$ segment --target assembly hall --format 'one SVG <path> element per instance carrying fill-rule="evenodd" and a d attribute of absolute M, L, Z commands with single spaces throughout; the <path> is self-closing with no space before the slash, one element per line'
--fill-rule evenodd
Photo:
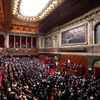
<path fill-rule="evenodd" d="M 100 100 L 100 0 L 0 0 L 0 100 Z"/>

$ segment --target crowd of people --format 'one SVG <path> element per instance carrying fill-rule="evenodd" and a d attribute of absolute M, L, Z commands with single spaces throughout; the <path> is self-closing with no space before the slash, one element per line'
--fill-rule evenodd
<path fill-rule="evenodd" d="M 62 73 L 58 72 L 55 72 L 55 74 L 51 74 L 50 72 L 50 68 L 49 64 L 45 64 L 35 57 L 1 57 L 0 60 L 1 63 L 0 68 L 0 100 L 99 100 L 100 96 L 100 80 L 96 78 L 96 77 L 92 75 L 91 78 L 87 79 L 80 77 L 82 76 L 78 76 L 72 75 L 74 76 L 69 75 L 66 71 Z"/>

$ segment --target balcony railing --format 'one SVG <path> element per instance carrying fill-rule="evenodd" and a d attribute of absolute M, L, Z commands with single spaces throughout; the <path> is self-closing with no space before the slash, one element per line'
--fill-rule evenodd
<path fill-rule="evenodd" d="M 37 55 L 37 49 L 25 48 L 0 48 L 0 56 L 5 56 L 18 55 Z"/>

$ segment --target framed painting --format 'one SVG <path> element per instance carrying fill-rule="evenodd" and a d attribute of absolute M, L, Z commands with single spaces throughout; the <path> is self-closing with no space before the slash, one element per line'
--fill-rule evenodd
<path fill-rule="evenodd" d="M 44 39 L 45 43 L 45 47 L 52 47 L 52 36 L 48 36 L 50 37 L 45 37 L 45 41 Z"/>
<path fill-rule="evenodd" d="M 86 42 L 86 24 L 76 27 L 73 28 L 68 30 L 63 31 L 61 34 L 62 41 L 61 42 L 62 46 L 66 45 L 75 44 L 85 44 Z"/>

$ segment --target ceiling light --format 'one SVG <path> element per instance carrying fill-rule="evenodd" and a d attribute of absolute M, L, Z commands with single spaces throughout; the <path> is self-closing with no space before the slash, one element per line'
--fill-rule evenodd
<path fill-rule="evenodd" d="M 13 7 L 13 13 L 12 11 L 13 15 L 14 15 L 18 18 L 23 20 L 30 21 L 39 21 L 46 17 L 46 16 L 52 12 L 55 8 L 61 4 L 64 0 L 29 0 L 31 1 L 27 0 L 13 0 L 16 1 L 12 4 L 14 4 Z M 50 3 L 52 4 L 49 4 Z"/>
<path fill-rule="evenodd" d="M 48 3 L 49 2 L 52 0 L 29 0 L 31 1 L 25 0 L 21 0 L 19 8 L 19 12 L 24 16 L 30 16 L 28 17 L 33 16 L 38 16 L 39 13 L 45 8 Z"/>

